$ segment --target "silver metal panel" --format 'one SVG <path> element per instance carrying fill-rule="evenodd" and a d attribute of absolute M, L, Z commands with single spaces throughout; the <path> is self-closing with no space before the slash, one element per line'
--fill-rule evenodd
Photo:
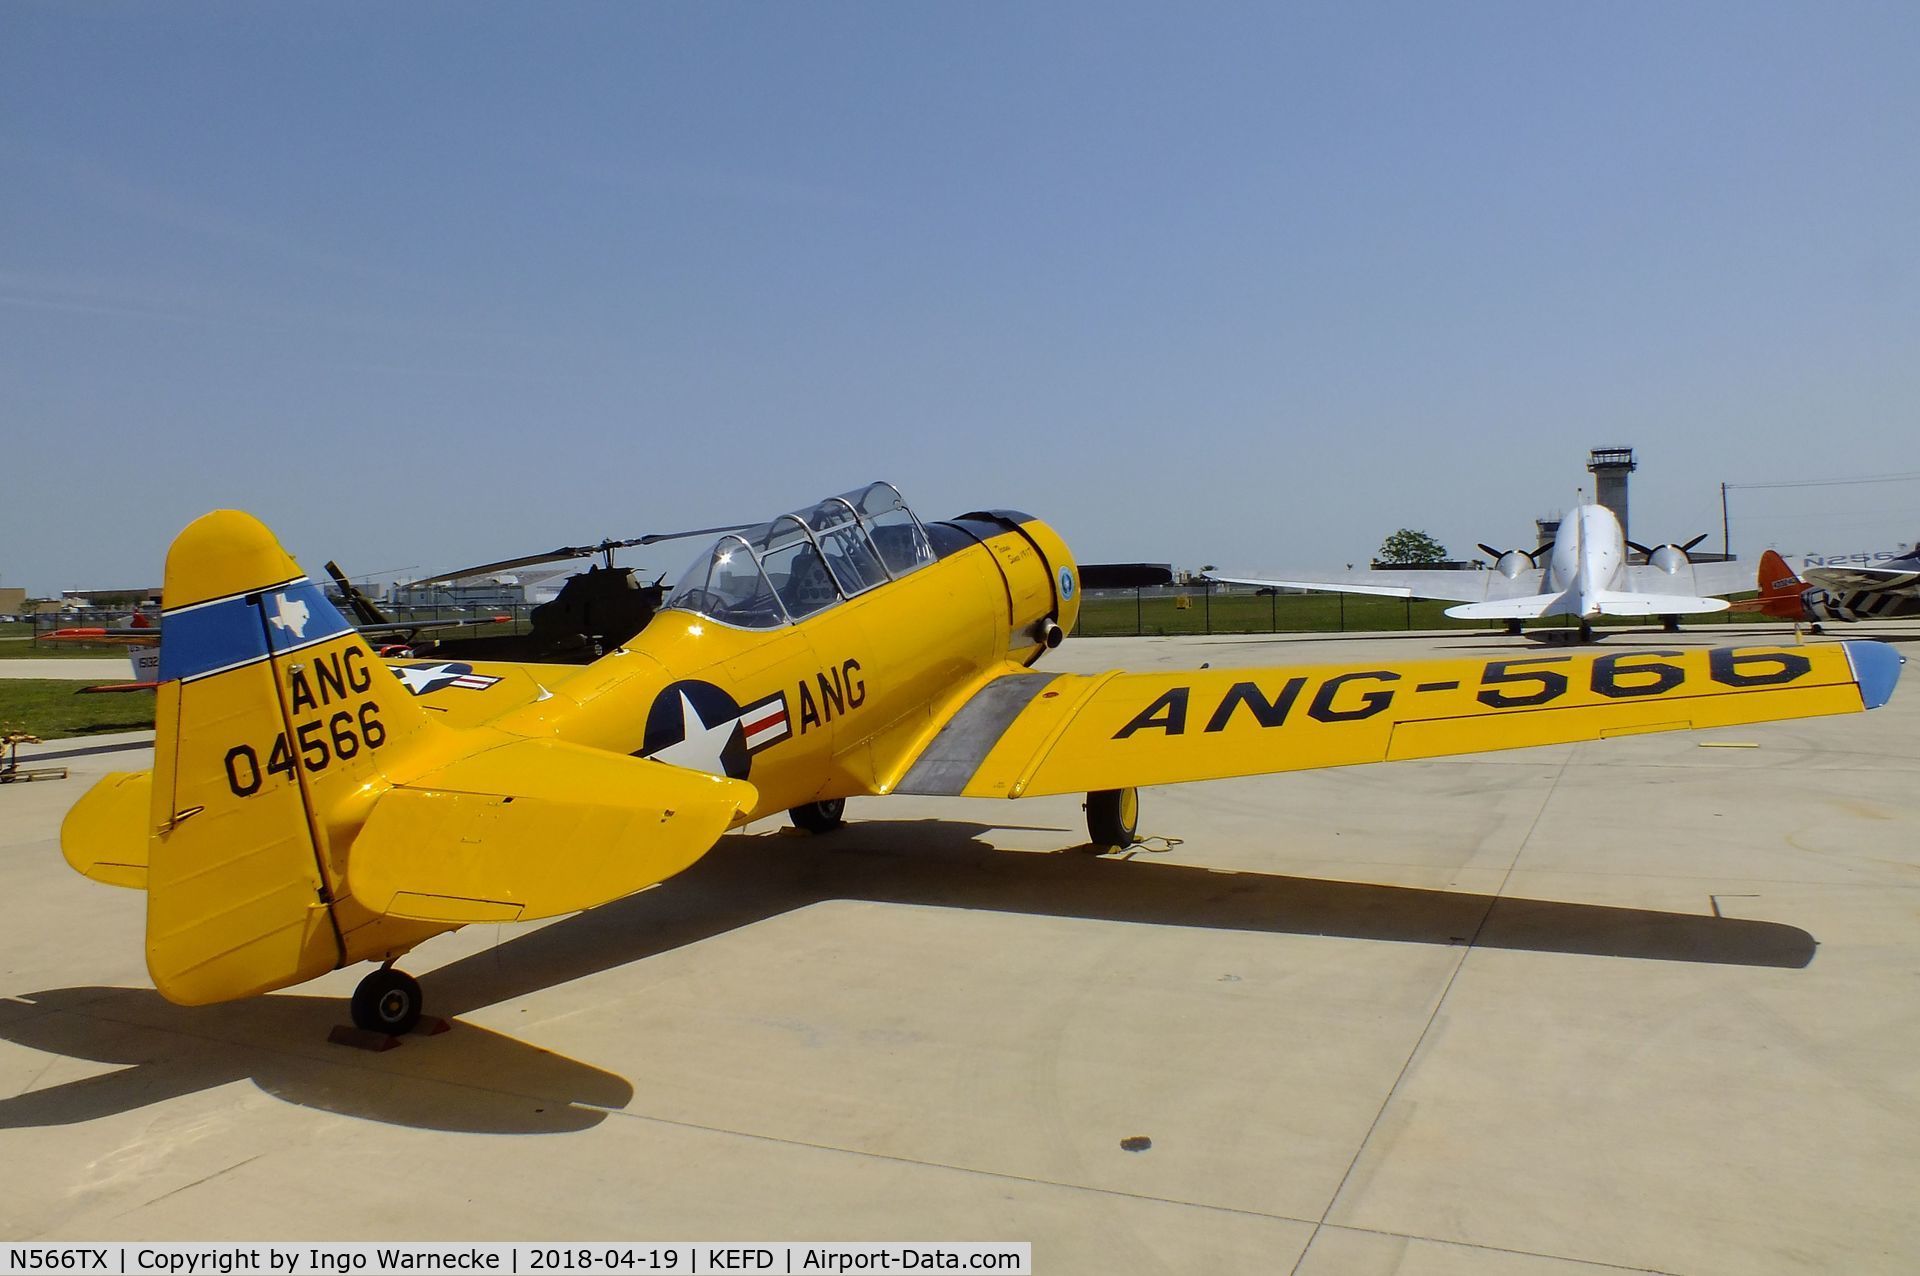
<path fill-rule="evenodd" d="M 1055 674 L 1007 674 L 984 686 L 950 720 L 919 757 L 894 791 L 898 793 L 934 796 L 959 796 L 1012 721 L 1059 675 Z"/>

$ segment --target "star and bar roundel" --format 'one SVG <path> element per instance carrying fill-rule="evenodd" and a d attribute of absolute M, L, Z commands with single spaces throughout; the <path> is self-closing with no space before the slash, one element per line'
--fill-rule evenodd
<path fill-rule="evenodd" d="M 439 662 L 441 663 L 389 664 L 389 668 L 414 697 L 424 696 L 448 687 L 466 690 L 484 690 L 501 681 L 501 677 L 476 673 L 470 664 L 462 662 Z"/>
<path fill-rule="evenodd" d="M 649 712 L 639 756 L 734 779 L 748 779 L 753 755 L 793 735 L 785 694 L 779 691 L 743 707 L 725 689 L 701 680 L 683 680 L 672 683 L 655 696 Z"/>

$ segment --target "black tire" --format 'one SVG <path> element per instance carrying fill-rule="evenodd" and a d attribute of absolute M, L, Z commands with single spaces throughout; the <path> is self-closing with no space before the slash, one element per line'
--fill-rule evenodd
<path fill-rule="evenodd" d="M 1591 621 L 1583 620 L 1579 622 L 1578 640 L 1581 644 L 1594 642 L 1594 631 Z"/>
<path fill-rule="evenodd" d="M 1677 615 L 1663 615 L 1662 619 L 1664 632 L 1673 633 L 1681 632 L 1681 617 Z"/>
<path fill-rule="evenodd" d="M 823 834 L 834 831 L 844 825 L 845 798 L 837 798 L 804 804 L 790 809 L 789 816 L 796 827 L 810 834 Z"/>
<path fill-rule="evenodd" d="M 1505 624 L 1505 631 L 1508 636 L 1520 636 L 1523 631 L 1523 624 L 1522 620 L 1516 618 L 1512 619 L 1508 619 Z"/>
<path fill-rule="evenodd" d="M 351 1002 L 351 1016 L 356 1026 L 367 1031 L 393 1036 L 405 1035 L 417 1025 L 422 1015 L 423 1001 L 422 991 L 416 980 L 395 968 L 381 968 L 364 978 L 354 992 Z"/>
<path fill-rule="evenodd" d="M 1122 850 L 1135 844 L 1139 810 L 1138 790 L 1134 788 L 1089 792 L 1086 807 L 1088 828 L 1091 840 L 1096 846 Z"/>

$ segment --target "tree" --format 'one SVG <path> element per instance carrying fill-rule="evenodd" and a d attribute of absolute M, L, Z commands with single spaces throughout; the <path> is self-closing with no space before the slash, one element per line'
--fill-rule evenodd
<path fill-rule="evenodd" d="M 1378 554 L 1378 561 L 1385 564 L 1400 566 L 1444 562 L 1447 558 L 1447 551 L 1440 543 L 1424 531 L 1403 528 L 1387 536 Z"/>

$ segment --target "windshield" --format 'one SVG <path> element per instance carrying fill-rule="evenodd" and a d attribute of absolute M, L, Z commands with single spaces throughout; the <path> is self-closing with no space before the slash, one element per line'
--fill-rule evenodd
<path fill-rule="evenodd" d="M 662 606 L 694 611 L 725 623 L 751 629 L 772 627 L 786 622 L 786 613 L 744 536 L 725 535 L 690 566 Z"/>
<path fill-rule="evenodd" d="M 805 522 L 812 531 L 843 594 L 850 596 L 884 583 L 889 579 L 886 569 L 850 503 L 844 498 L 835 497 L 816 506 L 805 513 Z"/>
<path fill-rule="evenodd" d="M 890 573 L 896 577 L 933 561 L 935 557 L 930 541 L 923 527 L 893 486 L 884 482 L 876 482 L 860 492 L 848 494 L 847 498 L 864 523 L 879 554 Z"/>
<path fill-rule="evenodd" d="M 931 543 L 919 521 L 890 483 L 878 482 L 762 524 L 724 535 L 695 559 L 662 604 L 664 608 L 691 611 L 739 628 L 761 629 L 800 620 L 934 561 Z"/>

